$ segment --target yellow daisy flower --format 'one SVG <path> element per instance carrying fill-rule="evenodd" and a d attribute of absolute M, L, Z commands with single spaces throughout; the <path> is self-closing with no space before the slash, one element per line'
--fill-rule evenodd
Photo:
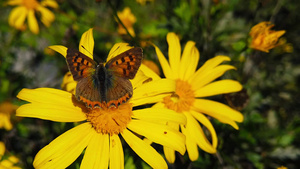
<path fill-rule="evenodd" d="M 221 122 L 229 124 L 236 129 L 238 129 L 236 122 L 243 122 L 243 115 L 239 112 L 222 103 L 202 98 L 216 95 L 240 91 L 243 88 L 239 82 L 231 80 L 220 80 L 215 82 L 211 82 L 223 75 L 227 71 L 235 68 L 229 65 L 219 65 L 224 61 L 228 61 L 231 59 L 226 56 L 217 56 L 209 60 L 200 68 L 196 70 L 199 59 L 199 51 L 195 46 L 195 42 L 190 41 L 186 44 L 181 57 L 181 46 L 178 36 L 174 33 L 169 33 L 167 36 L 167 40 L 169 47 L 169 64 L 168 62 L 158 47 L 154 45 L 156 52 L 166 78 L 174 81 L 176 85 L 175 91 L 164 98 L 161 102 L 154 105 L 154 107 L 163 108 L 168 108 L 184 115 L 187 119 L 187 125 L 181 125 L 170 122 L 168 124 L 177 130 L 181 129 L 182 133 L 186 136 L 186 141 L 185 143 L 190 160 L 194 161 L 198 159 L 198 146 L 203 150 L 209 153 L 215 153 L 217 145 L 217 135 L 207 115 L 215 118 Z M 175 161 L 175 157 L 174 150 L 164 146 L 164 152 L 169 162 L 172 163 Z M 208 139 L 202 128 L 203 125 L 210 133 L 211 139 Z"/>
<path fill-rule="evenodd" d="M 133 30 L 133 25 L 136 21 L 136 17 L 132 14 L 130 9 L 131 8 L 127 7 L 121 12 L 117 12 L 117 14 L 120 19 L 130 34 L 134 37 L 135 35 L 134 28 Z M 127 34 L 126 30 L 124 28 L 120 23 L 118 26 L 118 33 L 122 35 Z"/>
<path fill-rule="evenodd" d="M 154 80 L 144 83 L 150 79 L 141 71 L 138 71 L 135 78 L 131 81 L 133 86 L 133 96 L 127 103 L 123 104 L 117 108 L 107 109 L 89 109 L 85 107 L 83 103 L 77 101 L 72 93 L 56 89 L 45 88 L 31 89 L 24 89 L 18 94 L 18 98 L 30 102 L 22 106 L 17 111 L 17 115 L 24 117 L 31 117 L 50 120 L 60 122 L 82 122 L 81 124 L 59 136 L 48 145 L 38 152 L 34 160 L 33 164 L 35 168 L 65 168 L 71 164 L 81 153 L 85 149 L 84 155 L 80 168 L 109 168 L 113 169 L 118 168 L 124 168 L 124 158 L 122 144 L 120 138 L 121 135 L 126 143 L 147 163 L 154 168 L 168 168 L 167 164 L 160 154 L 147 142 L 140 138 L 148 138 L 158 144 L 174 149 L 182 154 L 185 152 L 185 136 L 165 124 L 168 120 L 176 124 L 185 124 L 186 120 L 182 114 L 177 114 L 170 110 L 162 108 L 151 108 L 137 109 L 133 110 L 133 107 L 155 102 L 165 97 L 159 93 L 168 93 L 173 90 L 175 85 L 173 81 L 165 79 Z M 92 28 L 83 34 L 79 45 L 81 52 L 92 58 L 94 43 L 92 32 Z M 131 48 L 126 43 L 119 43 L 112 47 L 107 60 Z M 67 48 L 62 46 L 51 46 L 50 48 L 55 50 L 66 57 Z M 83 50 L 81 46 L 85 46 Z"/>
<path fill-rule="evenodd" d="M 15 112 L 15 111 L 18 107 L 18 106 L 11 104 L 13 103 L 8 102 L 4 102 L 0 104 L 0 128 L 3 128 L 7 130 L 11 130 L 12 128 L 12 124 L 10 120 L 11 118 L 11 114 Z"/>
<path fill-rule="evenodd" d="M 262 51 L 268 53 L 270 49 L 271 49 L 280 45 L 278 40 L 285 32 L 284 30 L 278 31 L 270 30 L 270 29 L 275 26 L 269 22 L 262 22 L 252 27 L 249 34 L 250 35 L 252 39 L 251 41 L 250 48 L 251 48 Z"/>
<path fill-rule="evenodd" d="M 19 167 L 14 165 L 17 164 L 19 161 L 19 159 L 15 156 L 12 155 L 7 157 L 7 158 L 4 159 L 1 157 L 5 156 L 5 144 L 2 142 L 0 142 L 0 169 L 22 169 Z"/>
<path fill-rule="evenodd" d="M 9 25 L 16 28 L 17 29 L 21 30 L 25 30 L 26 28 L 24 22 L 27 17 L 28 24 L 30 31 L 36 34 L 40 33 L 39 32 L 39 28 L 38 23 L 36 17 L 36 13 L 40 13 L 41 17 L 41 20 L 44 25 L 48 27 L 50 26 L 51 22 L 53 22 L 55 18 L 55 15 L 48 9 L 45 7 L 58 8 L 58 5 L 55 0 L 44 0 L 40 1 L 34 0 L 8 0 L 7 4 L 10 5 L 14 6 L 15 5 L 19 5 L 13 9 L 10 14 L 9 17 L 8 22 L 9 20 Z"/>

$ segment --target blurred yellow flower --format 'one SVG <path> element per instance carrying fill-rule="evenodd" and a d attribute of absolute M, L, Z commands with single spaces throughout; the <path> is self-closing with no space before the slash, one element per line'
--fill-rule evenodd
<path fill-rule="evenodd" d="M 72 74 L 69 72 L 67 72 L 64 77 L 63 80 L 62 85 L 61 83 L 61 88 L 66 91 L 71 92 L 69 93 L 75 94 L 75 90 L 77 83 L 78 82 L 74 81 Z"/>
<path fill-rule="evenodd" d="M 19 167 L 14 165 L 17 164 L 19 161 L 20 160 L 16 157 L 12 155 L 8 156 L 7 158 L 3 158 L 3 156 L 7 156 L 5 154 L 5 144 L 2 142 L 0 142 L 0 169 L 22 169 Z"/>
<path fill-rule="evenodd" d="M 250 48 L 251 48 L 265 52 L 269 53 L 269 50 L 279 45 L 278 40 L 285 32 L 284 30 L 278 31 L 270 30 L 270 29 L 275 26 L 269 22 L 262 22 L 252 27 L 249 34 L 250 35 L 252 39 L 251 41 Z"/>
<path fill-rule="evenodd" d="M 28 89 L 24 89 L 18 94 L 17 98 L 31 102 L 20 107 L 17 111 L 17 116 L 38 118 L 61 122 L 83 122 L 77 126 L 64 133 L 38 152 L 34 160 L 33 164 L 35 168 L 66 168 L 85 150 L 82 162 L 80 168 L 87 169 L 109 168 L 114 169 L 124 168 L 124 162 L 123 147 L 119 136 L 122 136 L 125 141 L 135 152 L 140 157 L 153 168 L 157 168 L 168 169 L 167 164 L 161 155 L 147 142 L 141 139 L 140 136 L 152 140 L 156 143 L 174 149 L 182 154 L 185 152 L 185 139 L 184 135 L 164 124 L 169 120 L 176 124 L 185 124 L 186 120 L 183 115 L 164 108 L 151 108 L 137 109 L 133 110 L 134 107 L 159 101 L 165 96 L 159 93 L 168 93 L 174 89 L 174 82 L 166 79 L 160 79 L 145 83 L 149 79 L 140 69 L 131 81 L 133 88 L 133 96 L 128 102 L 121 105 L 117 108 L 101 109 L 87 109 L 83 103 L 77 101 L 72 93 L 60 90 L 48 88 Z M 92 55 L 94 46 L 94 40 L 92 34 L 92 28 L 82 35 L 79 49 L 93 59 Z M 108 60 L 132 48 L 126 43 L 118 43 L 112 47 L 107 59 Z M 49 47 L 66 57 L 67 47 L 57 45 Z M 160 115 L 164 112 L 164 116 Z M 85 50 L 81 48 L 84 46 Z"/>
<path fill-rule="evenodd" d="M 130 9 L 131 8 L 127 7 L 121 12 L 117 12 L 118 16 L 130 34 L 134 37 L 135 35 L 134 28 L 133 30 L 133 25 L 136 21 L 136 17 L 132 14 Z M 127 33 L 124 27 L 120 24 L 118 26 L 118 33 L 122 35 Z"/>
<path fill-rule="evenodd" d="M 144 5 L 148 2 L 153 2 L 155 0 L 136 0 L 136 2 L 142 5 Z"/>
<path fill-rule="evenodd" d="M 284 166 L 279 166 L 281 167 L 277 167 L 277 169 L 288 169 L 288 168 Z"/>
<path fill-rule="evenodd" d="M 27 17 L 28 24 L 30 31 L 36 34 L 40 33 L 39 32 L 39 29 L 38 22 L 36 18 L 37 14 L 41 16 L 41 20 L 44 25 L 48 27 L 50 26 L 51 22 L 53 22 L 55 18 L 55 15 L 48 9 L 45 7 L 58 8 L 58 5 L 55 0 L 44 0 L 40 1 L 34 0 L 8 0 L 7 4 L 12 6 L 17 5 L 11 12 L 8 19 L 10 26 L 14 27 L 17 29 L 21 30 L 25 30 L 26 28 L 26 24 L 25 26 L 24 22 Z"/>
<path fill-rule="evenodd" d="M 15 112 L 18 107 L 19 106 L 14 105 L 10 102 L 4 102 L 0 104 L 0 128 L 3 128 L 7 130 L 11 130 L 12 128 L 12 124 L 10 120 L 11 118 L 11 114 Z"/>
<path fill-rule="evenodd" d="M 164 108 L 168 108 L 184 115 L 187 119 L 187 125 L 181 125 L 170 122 L 167 124 L 177 130 L 181 129 L 181 131 L 186 137 L 186 142 L 185 142 L 188 154 L 191 161 L 197 160 L 199 155 L 198 150 L 198 146 L 203 150 L 209 153 L 215 153 L 217 145 L 217 136 L 214 128 L 207 116 L 213 117 L 223 123 L 229 124 L 236 129 L 238 129 L 236 122 L 243 122 L 243 115 L 239 112 L 222 103 L 202 98 L 222 94 L 236 92 L 242 90 L 242 85 L 236 81 L 227 79 L 214 82 L 213 81 L 223 75 L 226 71 L 235 69 L 235 67 L 228 65 L 220 65 L 222 62 L 231 60 L 226 56 L 217 56 L 205 62 L 203 66 L 196 70 L 199 59 L 199 51 L 195 46 L 195 42 L 191 41 L 188 41 L 181 56 L 181 46 L 178 36 L 174 33 L 168 33 L 167 37 L 167 41 L 169 45 L 169 63 L 158 47 L 154 45 L 156 52 L 166 78 L 172 80 L 176 83 L 176 87 L 172 94 L 167 95 L 161 102 L 154 105 L 154 107 Z M 164 152 L 168 161 L 172 164 L 175 160 L 175 153 L 173 149 L 164 146 Z M 202 128 L 202 126 L 208 129 L 211 137 L 209 140 Z"/>

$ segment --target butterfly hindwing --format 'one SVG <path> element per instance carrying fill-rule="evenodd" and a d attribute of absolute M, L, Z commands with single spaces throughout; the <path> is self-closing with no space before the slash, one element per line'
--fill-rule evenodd
<path fill-rule="evenodd" d="M 101 103 L 102 103 L 101 97 L 102 93 L 100 91 L 99 86 L 97 83 L 97 79 L 95 79 L 95 76 L 87 76 L 80 80 L 77 84 L 76 90 L 76 94 L 75 95 L 77 99 L 85 103 L 87 107 L 92 108 L 97 107 L 101 107 Z"/>
<path fill-rule="evenodd" d="M 112 80 L 112 85 L 107 87 L 106 93 L 107 106 L 111 107 L 112 106 L 118 107 L 119 105 L 128 101 L 131 97 L 133 93 L 132 85 L 130 81 L 127 79 L 122 77 L 118 77 Z"/>
<path fill-rule="evenodd" d="M 108 70 L 109 71 L 114 72 L 115 75 L 120 77 L 124 77 L 129 79 L 133 79 L 138 69 L 141 64 L 143 57 L 143 53 L 141 48 L 136 47 L 131 49 L 130 49 L 109 60 L 105 66 Z"/>
<path fill-rule="evenodd" d="M 75 81 L 79 81 L 79 80 L 88 76 L 89 76 L 95 72 L 96 62 L 87 56 L 77 50 L 68 48 L 66 58 L 69 69 L 72 74 Z"/>

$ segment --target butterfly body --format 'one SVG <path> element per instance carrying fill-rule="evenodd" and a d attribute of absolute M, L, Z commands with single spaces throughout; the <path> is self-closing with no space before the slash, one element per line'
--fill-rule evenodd
<path fill-rule="evenodd" d="M 74 49 L 68 49 L 67 52 L 67 57 L 66 57 L 69 69 L 73 76 L 74 80 L 78 82 L 76 88 L 76 92 L 75 97 L 80 101 L 84 102 L 88 108 L 94 109 L 95 108 L 104 108 L 117 107 L 121 104 L 127 102 L 131 98 L 133 91 L 131 82 L 128 80 L 134 78 L 135 75 L 141 63 L 142 57 L 142 48 L 133 48 L 129 50 L 124 52 L 108 61 L 106 64 L 102 63 L 98 64 L 90 58 L 82 53 Z"/>

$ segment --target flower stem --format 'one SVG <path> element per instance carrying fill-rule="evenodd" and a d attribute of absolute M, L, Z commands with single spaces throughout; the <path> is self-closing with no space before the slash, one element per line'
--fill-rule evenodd
<path fill-rule="evenodd" d="M 117 13 L 117 10 L 116 9 L 112 4 L 110 0 L 107 1 L 109 5 L 113 11 L 113 14 L 116 18 L 119 24 L 121 24 L 124 29 L 125 29 L 127 33 L 134 42 L 135 43 L 136 43 L 136 39 L 130 34 L 128 30 L 119 17 Z"/>

